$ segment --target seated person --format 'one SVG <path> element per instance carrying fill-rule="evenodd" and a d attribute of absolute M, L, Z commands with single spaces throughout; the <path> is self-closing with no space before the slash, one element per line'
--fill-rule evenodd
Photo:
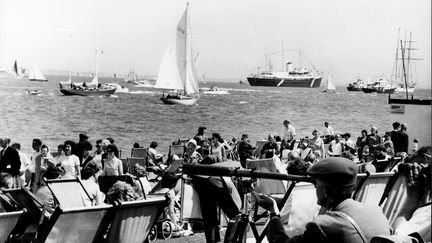
<path fill-rule="evenodd" d="M 141 197 L 139 198 L 143 198 L 149 194 L 152 189 L 152 185 L 150 183 L 147 179 L 147 174 L 145 169 L 146 168 L 138 164 L 135 164 L 132 171 L 133 175 L 135 176 L 137 180 L 134 180 L 135 185 L 135 189 L 138 194 Z M 142 184 L 142 188 L 141 186 Z"/>
<path fill-rule="evenodd" d="M 183 156 L 185 162 L 188 163 L 199 163 L 201 162 L 203 158 L 202 158 L 201 154 L 196 151 L 199 147 L 200 148 L 197 144 L 197 143 L 194 139 L 190 139 L 187 143 L 186 146 L 186 150 Z"/>
<path fill-rule="evenodd" d="M 87 165 L 82 171 L 81 174 L 82 184 L 87 192 L 88 192 L 90 199 L 88 202 L 88 198 L 85 198 L 85 204 L 88 206 L 97 206 L 104 205 L 105 195 L 101 192 L 98 184 L 97 183 L 97 178 L 100 173 L 99 169 L 96 164 L 97 163 L 87 163 L 88 167 Z"/>
<path fill-rule="evenodd" d="M 261 151 L 261 158 L 273 158 L 274 155 L 278 155 L 279 153 L 278 145 L 277 144 L 273 135 L 269 134 L 271 135 L 268 135 L 268 141 L 267 143 L 263 145 L 263 147 Z"/>
<path fill-rule="evenodd" d="M 34 194 L 41 199 L 44 205 L 51 214 L 54 210 L 56 205 L 55 202 L 53 194 L 43 180 L 41 182 L 41 187 L 37 190 L 38 191 Z M 46 178 L 47 179 L 58 179 L 62 177 L 65 173 L 64 169 L 62 167 L 58 166 L 53 166 L 55 167 L 48 167 L 47 169 L 42 176 Z"/>
<path fill-rule="evenodd" d="M 177 231 L 181 229 L 182 224 L 179 217 L 180 215 L 180 209 L 177 202 L 179 199 L 176 195 L 180 192 L 175 190 L 180 177 L 176 175 L 172 172 L 168 172 L 163 175 L 161 182 L 161 187 L 163 187 L 155 192 L 155 193 L 160 194 L 164 193 L 168 201 L 168 205 L 165 209 L 165 212 L 168 217 L 175 227 L 174 230 Z"/>
<path fill-rule="evenodd" d="M 10 212 L 15 211 L 18 209 L 15 207 L 15 203 L 11 200 L 0 190 L 0 212 Z M 0 174 L 0 189 L 13 189 L 14 187 L 14 179 L 12 175 L 8 173 L 2 172 Z"/>
<path fill-rule="evenodd" d="M 137 200 L 139 197 L 135 190 L 134 189 L 131 185 L 123 181 L 117 181 L 109 190 L 106 195 L 107 199 L 108 202 L 112 203 L 116 202 L 131 201 Z"/>
<path fill-rule="evenodd" d="M 157 153 L 156 148 L 158 147 L 158 143 L 154 141 L 152 142 L 151 143 L 148 152 L 148 163 L 153 166 L 156 165 L 157 165 L 162 162 L 163 162 L 163 158 L 165 155 Z"/>

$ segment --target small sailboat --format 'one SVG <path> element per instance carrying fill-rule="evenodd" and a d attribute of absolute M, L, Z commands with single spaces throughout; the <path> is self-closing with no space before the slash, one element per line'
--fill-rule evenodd
<path fill-rule="evenodd" d="M 328 75 L 328 79 L 327 80 L 326 85 L 322 91 L 320 92 L 325 93 L 336 93 L 336 88 L 334 83 L 330 75 Z"/>
<path fill-rule="evenodd" d="M 138 82 L 138 78 L 135 72 L 135 70 L 130 70 L 127 77 L 124 80 L 124 82 L 135 84 L 139 84 Z"/>
<path fill-rule="evenodd" d="M 192 45 L 189 22 L 188 9 L 189 4 L 188 2 L 186 9 L 177 26 L 176 31 L 176 40 L 168 45 L 162 60 L 155 86 L 154 87 L 156 88 L 175 91 L 167 94 L 163 93 L 161 99 L 166 104 L 195 105 L 200 98 L 198 83 L 198 78 Z"/>
<path fill-rule="evenodd" d="M 24 75 L 23 76 L 22 70 L 19 69 L 16 59 L 13 66 L 13 73 L 14 73 L 16 78 L 19 79 L 21 79 Z"/>
<path fill-rule="evenodd" d="M 37 81 L 46 82 L 48 81 L 39 69 L 35 63 L 34 66 L 32 70 L 30 70 L 29 76 L 29 80 L 32 81 Z"/>

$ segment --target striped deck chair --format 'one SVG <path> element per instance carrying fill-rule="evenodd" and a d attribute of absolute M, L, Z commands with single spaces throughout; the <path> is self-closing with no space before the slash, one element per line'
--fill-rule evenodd
<path fill-rule="evenodd" d="M 359 187 L 354 194 L 353 197 L 354 200 L 361 202 L 367 205 L 373 205 L 378 206 L 384 194 L 386 188 L 390 180 L 396 173 L 386 172 L 384 173 L 373 173 L 368 176 L 365 174 L 359 174 L 357 180 L 360 184 L 357 186 Z"/>
<path fill-rule="evenodd" d="M 128 163 L 130 168 L 132 168 L 136 165 L 134 164 L 138 164 L 146 168 L 147 166 L 146 161 L 147 163 L 146 158 L 138 157 L 130 157 L 132 158 L 127 158 Z"/>
<path fill-rule="evenodd" d="M 53 194 L 55 199 L 62 208 L 70 208 L 91 206 L 91 201 L 90 197 L 88 193 L 83 186 L 78 178 L 72 179 L 60 179 L 50 180 L 44 179 L 45 183 Z"/>
<path fill-rule="evenodd" d="M 19 219 L 24 212 L 25 211 L 17 211 L 15 212 L 10 212 L 0 213 L 0 242 L 4 242 L 8 239 L 10 234 L 16 225 Z"/>
<path fill-rule="evenodd" d="M 394 228 L 396 220 L 400 215 L 406 218 L 410 218 L 413 213 L 416 209 L 419 204 L 425 193 L 424 191 L 417 188 L 408 187 L 408 179 L 403 173 L 399 173 L 397 179 L 394 184 L 388 187 L 388 195 L 384 195 L 383 203 L 380 206 L 382 207 L 384 214 L 387 218 L 389 222 L 391 227 Z"/>
<path fill-rule="evenodd" d="M 164 196 L 156 197 L 145 200 L 123 202 L 117 207 L 108 233 L 105 242 L 112 243 L 141 243 L 145 241 L 151 229 L 159 217 L 167 203 Z"/>
<path fill-rule="evenodd" d="M 170 145 L 169 150 L 168 156 L 168 160 L 167 163 L 170 164 L 173 160 L 174 162 L 174 155 L 177 155 L 178 157 L 178 159 L 182 160 L 185 152 L 185 145 Z"/>
<path fill-rule="evenodd" d="M 105 234 L 104 230 L 101 229 L 104 224 L 102 224 L 103 220 L 113 208 L 112 204 L 111 205 L 98 206 L 81 208 L 63 209 L 61 207 L 57 207 L 53 214 L 51 215 L 50 222 L 45 225 L 45 230 L 38 235 L 38 242 L 44 242 L 48 243 L 55 242 L 101 242 L 96 239 L 101 234 Z"/>

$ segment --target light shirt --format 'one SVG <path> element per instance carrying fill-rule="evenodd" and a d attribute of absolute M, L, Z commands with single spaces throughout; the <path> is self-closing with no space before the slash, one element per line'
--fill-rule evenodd
<path fill-rule="evenodd" d="M 288 127 L 284 127 L 283 134 L 283 135 L 282 139 L 286 141 L 290 141 L 293 140 L 296 134 L 294 127 L 290 124 L 288 124 Z"/>
<path fill-rule="evenodd" d="M 20 158 L 21 164 L 20 171 L 23 172 L 31 165 L 31 161 L 30 160 L 26 154 L 20 151 L 18 151 L 19 156 Z"/>
<path fill-rule="evenodd" d="M 28 167 L 29 172 L 34 173 L 35 173 L 35 164 L 36 156 L 37 158 L 40 153 L 40 152 L 33 151 L 31 155 L 30 156 L 30 162 L 31 162 L 29 166 Z"/>
<path fill-rule="evenodd" d="M 103 175 L 108 176 L 116 176 L 123 175 L 123 166 L 122 161 L 115 157 L 110 160 L 107 160 L 104 164 Z"/>
<path fill-rule="evenodd" d="M 60 164 L 64 169 L 65 171 L 65 175 L 62 177 L 76 177 L 77 175 L 76 167 L 77 165 L 79 169 L 80 163 L 79 158 L 75 155 L 72 154 L 72 155 L 61 157 L 59 158 Z"/>
<path fill-rule="evenodd" d="M 100 188 L 98 184 L 91 180 L 87 179 L 88 180 L 82 180 L 81 182 L 83 186 L 87 192 L 90 197 L 89 199 L 86 195 L 83 197 L 84 203 L 87 206 L 92 206 L 103 205 L 103 202 L 105 198 L 105 196 L 100 190 Z"/>
<path fill-rule="evenodd" d="M 332 149 L 332 155 L 336 155 L 340 156 L 342 153 L 342 144 L 340 140 L 339 143 L 335 143 L 337 142 L 334 140 L 332 142 L 331 140 L 331 145 L 330 145 Z"/>
<path fill-rule="evenodd" d="M 331 135 L 335 135 L 333 128 L 330 126 L 326 127 L 324 129 L 323 135 L 326 136 Z"/>

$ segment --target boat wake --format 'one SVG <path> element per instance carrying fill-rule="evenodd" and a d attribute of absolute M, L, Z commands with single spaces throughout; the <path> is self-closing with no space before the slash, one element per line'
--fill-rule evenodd
<path fill-rule="evenodd" d="M 239 104 L 245 104 L 249 102 L 244 101 L 240 101 Z"/>
<path fill-rule="evenodd" d="M 154 94 L 157 92 L 151 91 L 138 90 L 136 91 L 131 91 L 128 93 L 133 94 Z"/>

